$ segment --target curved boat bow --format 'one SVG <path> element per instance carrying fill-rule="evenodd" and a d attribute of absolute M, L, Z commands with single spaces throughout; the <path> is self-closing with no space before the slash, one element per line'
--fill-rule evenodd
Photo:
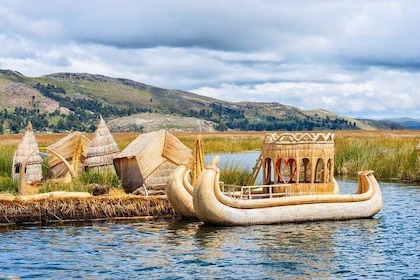
<path fill-rule="evenodd" d="M 179 165 L 173 172 L 168 179 L 166 186 L 166 191 L 167 197 L 171 205 L 178 214 L 187 219 L 196 218 L 195 212 L 194 212 L 192 196 L 193 192 L 193 187 L 190 182 L 190 170 L 184 165 Z"/>

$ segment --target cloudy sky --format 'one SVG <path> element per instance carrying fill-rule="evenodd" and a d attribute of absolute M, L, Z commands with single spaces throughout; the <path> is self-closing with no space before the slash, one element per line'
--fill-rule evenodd
<path fill-rule="evenodd" d="M 325 109 L 341 115 L 361 118 L 420 117 L 420 0 L 368 0 L 364 1 L 342 0 L 227 0 L 166 0 L 88 0 L 49 1 L 45 0 L 0 0 L 0 69 L 12 69 L 31 77 L 60 72 L 82 72 L 130 79 L 159 87 L 184 90 L 228 101 L 273 101 L 303 109 Z"/>

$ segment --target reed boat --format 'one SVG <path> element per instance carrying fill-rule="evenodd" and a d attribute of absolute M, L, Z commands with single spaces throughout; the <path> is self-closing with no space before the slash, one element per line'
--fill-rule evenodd
<path fill-rule="evenodd" d="M 239 190 L 232 189 L 222 192 L 223 185 L 220 181 L 220 172 L 217 166 L 218 158 L 215 158 L 201 173 L 193 192 L 193 206 L 195 214 L 201 221 L 211 224 L 231 226 L 236 225 L 271 224 L 305 222 L 325 220 L 344 220 L 364 218 L 370 218 L 380 211 L 382 207 L 382 198 L 380 189 L 372 171 L 363 171 L 359 173 L 359 178 L 358 188 L 355 194 L 315 194 L 293 195 L 276 191 L 278 185 L 246 186 L 239 187 Z"/>
<path fill-rule="evenodd" d="M 373 172 L 369 170 L 359 172 L 358 187 L 354 194 L 340 194 L 339 187 L 333 175 L 334 146 L 333 142 L 334 134 L 283 133 L 279 135 L 275 134 L 267 135 L 264 140 L 262 152 L 257 161 L 254 171 L 259 168 L 263 170 L 263 184 L 259 185 L 233 186 L 220 182 L 220 171 L 218 167 L 219 158 L 215 157 L 201 173 L 195 182 L 191 185 L 188 167 L 181 165 L 173 173 L 167 183 L 167 198 L 176 212 L 187 218 L 196 217 L 205 223 L 230 226 L 237 225 L 270 224 L 327 220 L 346 220 L 372 217 L 382 209 L 382 197 L 380 188 Z"/>

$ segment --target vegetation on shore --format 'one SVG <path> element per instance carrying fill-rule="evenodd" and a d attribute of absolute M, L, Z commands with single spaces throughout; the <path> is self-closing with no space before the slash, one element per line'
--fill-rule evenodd
<path fill-rule="evenodd" d="M 336 175 L 347 175 L 354 176 L 361 170 L 369 169 L 374 171 L 377 179 L 393 179 L 413 181 L 420 181 L 420 151 L 416 150 L 416 146 L 420 143 L 420 131 L 342 131 L 335 133 L 335 162 L 334 166 Z M 246 151 L 260 151 L 265 134 L 254 132 L 235 132 L 231 133 L 202 133 L 201 136 L 203 140 L 205 153 L 236 153 Z M 22 135 L 1 135 L 0 140 L 0 192 L 17 193 L 17 183 L 11 179 L 11 171 L 14 152 Z M 117 189 L 121 187 L 118 178 L 110 175 L 85 172 L 70 184 L 65 184 L 51 181 L 43 182 L 40 188 L 40 192 L 46 192 L 59 190 L 78 191 L 89 191 L 88 185 L 94 183 L 110 185 Z M 221 168 L 222 180 L 230 184 L 244 184 L 250 173 L 238 164 L 231 163 Z M 114 134 L 115 139 L 121 151 L 139 134 L 128 133 L 126 134 Z M 63 134 L 42 134 L 37 137 L 39 147 L 45 147 L 61 138 Z M 186 146 L 193 148 L 198 133 L 174 133 Z"/>

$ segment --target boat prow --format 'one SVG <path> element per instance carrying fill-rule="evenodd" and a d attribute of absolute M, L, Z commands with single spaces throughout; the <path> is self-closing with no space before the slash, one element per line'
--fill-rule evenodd
<path fill-rule="evenodd" d="M 173 172 L 169 177 L 166 186 L 166 191 L 167 197 L 169 201 L 175 212 L 179 214 L 184 218 L 189 219 L 196 218 L 195 212 L 194 212 L 192 195 L 193 193 L 193 187 L 190 182 L 190 170 L 184 165 L 179 165 Z"/>

